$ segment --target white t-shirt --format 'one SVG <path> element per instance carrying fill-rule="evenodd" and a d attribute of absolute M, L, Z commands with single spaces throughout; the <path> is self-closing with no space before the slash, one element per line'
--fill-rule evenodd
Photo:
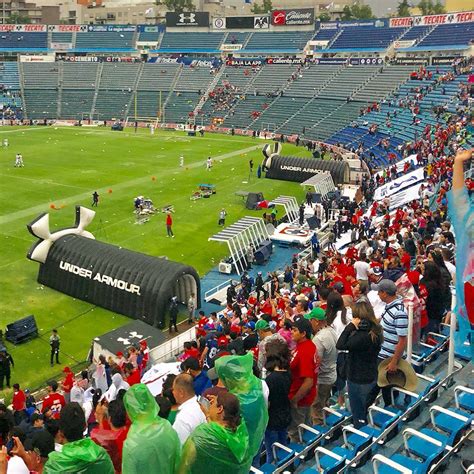
<path fill-rule="evenodd" d="M 356 279 L 359 280 L 368 280 L 368 275 L 370 267 L 370 264 L 364 261 L 356 261 L 354 265 L 354 266 L 356 273 Z"/>
<path fill-rule="evenodd" d="M 348 323 L 349 324 L 352 320 L 352 312 L 351 308 L 347 307 L 346 308 L 346 324 L 343 323 L 341 318 L 342 314 L 342 311 L 339 311 L 336 316 L 335 320 L 333 321 L 332 326 L 336 332 L 337 338 L 338 340 Z"/>
<path fill-rule="evenodd" d="M 195 396 L 180 405 L 174 422 L 173 427 L 177 433 L 181 443 L 183 445 L 189 436 L 199 424 L 206 422 L 206 419 L 197 401 L 197 397 Z"/>

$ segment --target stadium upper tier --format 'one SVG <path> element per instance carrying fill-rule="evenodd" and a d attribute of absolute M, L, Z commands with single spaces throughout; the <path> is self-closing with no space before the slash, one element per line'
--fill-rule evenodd
<path fill-rule="evenodd" d="M 387 19 L 365 21 L 316 23 L 314 29 L 277 31 L 273 30 L 261 31 L 249 31 L 227 30 L 203 32 L 188 31 L 182 32 L 166 31 L 163 26 L 150 27 L 145 25 L 133 26 L 121 26 L 107 25 L 107 31 L 102 31 L 100 26 L 77 27 L 82 29 L 76 32 L 61 32 L 53 27 L 48 31 L 47 25 L 33 25 L 42 31 L 31 32 L 24 25 L 9 25 L 6 31 L 0 33 L 0 50 L 14 52 L 63 51 L 96 53 L 101 52 L 139 52 L 145 45 L 151 52 L 172 53 L 218 53 L 223 49 L 223 45 L 234 45 L 233 49 L 254 54 L 261 53 L 299 53 L 312 48 L 328 52 L 385 51 L 392 46 L 403 50 L 450 49 L 459 49 L 468 47 L 474 39 L 474 21 L 435 25 L 414 21 L 402 22 L 400 26 Z"/>

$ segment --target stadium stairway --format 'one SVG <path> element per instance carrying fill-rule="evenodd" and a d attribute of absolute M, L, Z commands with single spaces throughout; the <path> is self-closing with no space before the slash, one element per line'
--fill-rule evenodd
<path fill-rule="evenodd" d="M 453 373 L 448 376 L 449 327 L 442 325 L 441 334 L 430 333 L 430 345 L 420 345 L 414 352 L 415 369 L 419 385 L 413 393 L 402 389 L 392 390 L 392 405 L 384 407 L 380 395 L 369 409 L 368 424 L 357 429 L 352 425 L 352 416 L 348 406 L 335 410 L 326 407 L 323 412 L 324 422 L 320 425 L 299 425 L 299 443 L 274 444 L 276 462 L 251 469 L 253 473 L 278 473 L 290 471 L 300 474 L 330 474 L 334 473 L 427 474 L 432 469 L 443 469 L 447 472 L 460 472 L 460 461 L 464 456 L 471 457 L 474 414 L 473 365 L 456 360 Z"/>

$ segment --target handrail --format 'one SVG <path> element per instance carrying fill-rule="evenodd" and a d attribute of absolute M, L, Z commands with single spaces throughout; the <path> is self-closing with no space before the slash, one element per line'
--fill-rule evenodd
<path fill-rule="evenodd" d="M 212 293 L 216 293 L 222 289 L 226 286 L 228 286 L 232 281 L 232 279 L 229 279 L 217 285 L 209 290 L 205 292 L 204 297 L 205 301 L 207 301 L 208 296 L 212 294 Z"/>

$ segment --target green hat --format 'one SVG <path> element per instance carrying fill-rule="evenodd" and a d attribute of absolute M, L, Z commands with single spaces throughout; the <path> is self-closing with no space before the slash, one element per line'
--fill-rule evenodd
<path fill-rule="evenodd" d="M 326 315 L 325 311 L 321 308 L 320 307 L 316 307 L 311 310 L 311 312 L 305 315 L 304 318 L 309 320 L 313 319 L 321 321 L 322 320 L 326 320 Z"/>
<path fill-rule="evenodd" d="M 255 328 L 256 331 L 262 330 L 266 330 L 270 329 L 269 323 L 265 320 L 261 319 L 256 323 Z"/>

